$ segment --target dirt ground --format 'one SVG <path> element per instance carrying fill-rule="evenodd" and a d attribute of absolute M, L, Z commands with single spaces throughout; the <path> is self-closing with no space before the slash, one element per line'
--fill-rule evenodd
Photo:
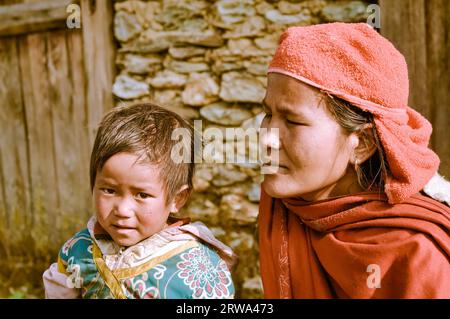
<path fill-rule="evenodd" d="M 27 262 L 16 262 L 12 263 L 10 262 L 0 268 L 0 298 L 29 299 L 44 298 L 44 292 L 42 280 L 42 273 L 48 267 L 43 263 L 34 261 L 33 263 Z"/>

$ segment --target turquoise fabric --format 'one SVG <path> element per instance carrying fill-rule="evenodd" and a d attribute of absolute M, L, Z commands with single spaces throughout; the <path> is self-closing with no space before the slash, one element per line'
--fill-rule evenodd
<path fill-rule="evenodd" d="M 197 242 L 197 246 L 188 248 L 156 264 L 149 269 L 128 278 L 119 279 L 120 285 L 125 296 L 130 299 L 153 298 L 173 299 L 210 298 L 233 298 L 235 291 L 230 272 L 227 266 L 214 249 L 201 242 Z M 68 276 L 68 286 L 81 288 L 82 298 L 115 298 L 99 272 L 93 258 L 93 241 L 87 229 L 78 233 L 64 244 L 59 253 L 59 262 Z"/>

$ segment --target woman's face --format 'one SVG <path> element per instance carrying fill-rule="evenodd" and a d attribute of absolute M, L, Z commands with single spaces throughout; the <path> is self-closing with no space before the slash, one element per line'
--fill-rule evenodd
<path fill-rule="evenodd" d="M 267 128 L 269 132 L 262 140 L 262 146 L 268 148 L 269 154 L 278 149 L 279 157 L 279 168 L 276 173 L 265 176 L 262 186 L 269 195 L 276 198 L 301 197 L 306 200 L 318 200 L 351 192 L 350 188 L 355 188 L 357 183 L 354 171 L 349 164 L 353 159 L 353 152 L 358 143 L 357 137 L 353 134 L 346 134 L 328 110 L 318 90 L 291 77 L 276 73 L 269 73 L 268 78 L 267 92 L 264 100 L 266 115 L 261 125 L 262 128 Z M 272 128 L 278 128 L 278 136 L 269 133 Z"/>

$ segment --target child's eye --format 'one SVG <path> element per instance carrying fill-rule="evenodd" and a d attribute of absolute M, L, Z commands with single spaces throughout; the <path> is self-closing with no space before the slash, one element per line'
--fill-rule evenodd
<path fill-rule="evenodd" d="M 100 190 L 104 193 L 110 195 L 115 194 L 115 191 L 113 189 L 107 188 L 101 188 Z"/>
<path fill-rule="evenodd" d="M 146 193 L 140 192 L 137 194 L 137 197 L 140 199 L 146 199 L 151 197 L 152 196 Z"/>

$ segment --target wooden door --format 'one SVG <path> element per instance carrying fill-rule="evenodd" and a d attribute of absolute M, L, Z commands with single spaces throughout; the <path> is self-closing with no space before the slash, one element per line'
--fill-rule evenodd
<path fill-rule="evenodd" d="M 113 106 L 111 89 L 114 77 L 114 55 L 112 1 L 90 1 L 46 0 L 42 1 L 0 1 L 0 231 L 0 266 L 3 285 L 13 284 L 34 270 L 38 272 L 56 258 L 57 250 L 74 231 L 81 229 L 92 212 L 90 197 L 89 174 L 89 158 L 97 124 L 106 110 Z M 75 4 L 80 11 L 81 23 L 80 28 L 68 28 L 67 18 L 76 11 L 67 10 L 70 4 Z M 29 275 L 37 280 L 41 276 Z"/>

